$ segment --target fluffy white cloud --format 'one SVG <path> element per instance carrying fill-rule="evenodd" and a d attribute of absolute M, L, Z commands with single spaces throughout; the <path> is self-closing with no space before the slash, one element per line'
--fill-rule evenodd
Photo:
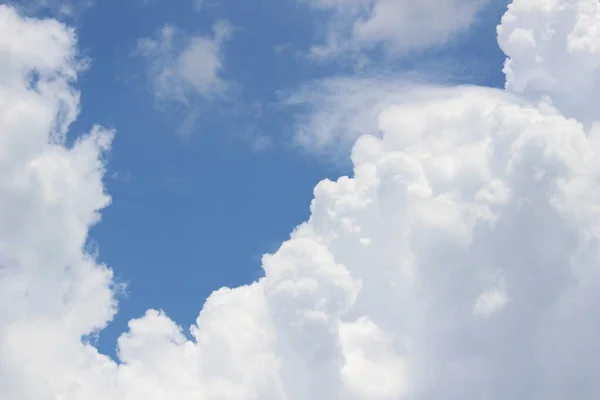
<path fill-rule="evenodd" d="M 596 0 L 514 0 L 498 28 L 500 46 L 508 57 L 504 70 L 507 76 L 506 90 L 521 94 L 531 99 L 537 99 L 544 96 L 550 97 L 553 104 L 569 117 L 575 117 L 586 124 L 598 119 L 597 105 L 600 104 L 600 3 Z"/>
<path fill-rule="evenodd" d="M 331 12 L 331 19 L 326 43 L 312 48 L 312 55 L 319 58 L 326 58 L 346 52 L 356 52 L 383 44 L 390 53 L 395 54 L 440 44 L 446 42 L 456 33 L 468 27 L 472 22 L 477 12 L 488 0 L 424 0 L 420 1 L 406 0 L 299 0 L 319 9 Z"/>
<path fill-rule="evenodd" d="M 146 38 L 139 41 L 138 51 L 148 59 L 150 77 L 159 100 L 172 99 L 186 102 L 190 95 L 208 96 L 223 93 L 227 85 L 220 76 L 223 66 L 223 56 L 221 48 L 222 44 L 231 35 L 231 28 L 228 22 L 220 21 L 214 24 L 212 36 L 193 35 L 189 36 L 172 26 L 167 25 L 158 32 L 155 38 Z"/>
<path fill-rule="evenodd" d="M 220 289 L 208 297 L 188 340 L 179 327 L 164 314 L 152 310 L 129 324 L 129 330 L 119 340 L 119 365 L 100 354 L 80 337 L 104 326 L 115 311 L 110 272 L 83 250 L 87 232 L 109 200 L 102 187 L 103 152 L 109 149 L 111 133 L 96 128 L 71 148 L 61 141 L 78 108 L 78 95 L 71 86 L 78 70 L 74 33 L 56 22 L 21 19 L 8 7 L 0 7 L 0 318 L 0 398 L 10 400 L 58 399 L 65 400 L 331 399 L 356 400 L 419 399 L 555 399 L 600 397 L 600 347 L 596 338 L 600 325 L 600 130 L 568 118 L 549 103 L 520 100 L 506 91 L 472 87 L 442 88 L 412 88 L 406 101 L 392 95 L 357 121 L 375 125 L 380 136 L 362 135 L 352 149 L 353 176 L 317 184 L 309 221 L 298 226 L 278 251 L 263 258 L 265 277 L 248 286 Z M 31 84 L 31 71 L 38 71 L 35 87 Z M 569 99 L 557 91 L 552 101 Z M 355 104 L 351 111 L 358 114 L 364 109 Z M 345 116 L 341 124 L 354 124 Z"/>
<path fill-rule="evenodd" d="M 307 84 L 284 99 L 284 105 L 296 108 L 297 128 L 294 140 L 301 146 L 308 150 L 319 153 L 330 153 L 336 155 L 340 153 L 345 157 L 358 138 L 365 134 L 378 136 L 382 133 L 378 123 L 378 116 L 391 105 L 404 104 L 440 96 L 446 98 L 452 97 L 461 91 L 456 88 L 427 82 L 425 78 L 416 74 L 395 76 L 375 76 L 363 78 L 345 77 L 336 77 Z"/>
<path fill-rule="evenodd" d="M 23 19 L 7 6 L 0 5 L 0 397 L 7 400 L 58 398 L 65 393 L 94 393 L 93 383 L 88 378 L 102 373 L 98 368 L 104 358 L 80 341 L 81 336 L 105 326 L 115 312 L 111 271 L 96 263 L 93 256 L 83 251 L 89 227 L 99 220 L 98 211 L 109 203 L 110 199 L 104 192 L 101 179 L 104 172 L 102 154 L 109 149 L 113 133 L 96 127 L 70 147 L 64 146 L 65 135 L 79 108 L 79 95 L 71 85 L 83 65 L 77 56 L 74 31 L 53 20 Z"/>

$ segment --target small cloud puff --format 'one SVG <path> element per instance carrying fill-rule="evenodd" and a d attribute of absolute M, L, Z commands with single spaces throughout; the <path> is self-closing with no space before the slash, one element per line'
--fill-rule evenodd
<path fill-rule="evenodd" d="M 189 35 L 170 25 L 165 26 L 152 38 L 141 39 L 138 43 L 137 53 L 142 55 L 149 61 L 149 74 L 158 100 L 173 100 L 188 102 L 190 96 L 196 96 L 209 97 L 215 95 L 222 95 L 228 86 L 221 76 L 223 68 L 223 58 L 222 45 L 230 36 L 232 32 L 231 25 L 226 21 L 219 21 L 213 25 L 213 35 Z"/>

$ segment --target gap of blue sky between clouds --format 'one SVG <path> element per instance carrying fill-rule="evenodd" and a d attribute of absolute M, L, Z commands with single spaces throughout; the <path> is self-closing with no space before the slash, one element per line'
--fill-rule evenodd
<path fill-rule="evenodd" d="M 96 126 L 70 146 L 65 144 L 69 127 L 79 114 L 79 94 L 74 86 L 81 67 L 74 30 L 55 20 L 24 19 L 12 7 L 0 6 L 0 337 L 0 397 L 8 400 L 53 399 L 74 400 L 258 399 L 289 400 L 328 399 L 555 399 L 600 397 L 600 347 L 596 338 L 600 323 L 600 208 L 600 135 L 595 108 L 600 64 L 600 4 L 594 0 L 513 0 L 498 26 L 498 42 L 505 55 L 506 88 L 418 85 L 366 117 L 373 119 L 381 135 L 360 135 L 351 150 L 353 176 L 321 181 L 315 188 L 309 216 L 274 253 L 263 256 L 264 276 L 249 285 L 216 290 L 206 301 L 188 338 L 174 321 L 155 309 L 129 322 L 129 330 L 118 339 L 118 363 L 81 338 L 105 327 L 118 310 L 112 270 L 86 249 L 89 231 L 112 200 L 102 184 L 115 131 Z M 371 17 L 364 18 L 344 39 L 362 44 Z M 382 11 L 392 7 L 385 0 L 342 3 Z M 339 2 L 313 1 L 314 6 L 333 8 L 337 18 L 347 18 Z M 32 70 L 39 75 L 34 88 L 30 86 Z"/>

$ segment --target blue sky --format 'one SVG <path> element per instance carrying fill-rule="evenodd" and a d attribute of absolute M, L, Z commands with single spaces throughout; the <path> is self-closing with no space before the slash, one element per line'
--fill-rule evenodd
<path fill-rule="evenodd" d="M 118 281 L 128 284 L 126 293 L 120 297 L 119 314 L 99 336 L 99 350 L 113 355 L 117 339 L 130 319 L 141 316 L 148 308 L 161 309 L 185 328 L 194 321 L 205 298 L 216 288 L 246 284 L 261 276 L 260 262 L 262 254 L 275 251 L 292 229 L 308 217 L 314 184 L 325 178 L 334 178 L 351 172 L 347 163 L 332 161 L 331 155 L 312 153 L 292 143 L 298 108 L 282 105 L 282 93 L 292 93 L 303 84 L 331 77 L 428 70 L 432 80 L 500 86 L 505 82 L 500 67 L 504 58 L 496 43 L 495 27 L 507 4 L 498 1 L 483 8 L 472 27 L 456 36 L 450 43 L 392 58 L 376 49 L 368 53 L 375 61 L 360 70 L 350 56 L 327 61 L 315 61 L 301 55 L 320 39 L 329 14 L 293 0 L 250 2 L 216 2 L 196 11 L 190 1 L 134 0 L 126 1 L 106 0 L 97 2 L 68 21 L 76 27 L 81 51 L 91 59 L 91 66 L 77 82 L 82 94 L 82 113 L 70 131 L 73 138 L 97 122 L 118 131 L 109 159 L 107 187 L 114 203 L 103 212 L 102 222 L 91 231 L 91 239 L 100 249 L 100 260 L 113 268 Z M 231 37 L 223 45 L 223 79 L 233 84 L 227 99 L 194 98 L 191 106 L 175 101 L 158 105 L 148 75 L 148 60 L 135 52 L 140 39 L 152 36 L 167 23 L 190 35 L 209 35 L 215 20 L 228 20 L 234 29 Z M 181 124 L 194 110 L 199 113 L 187 135 L 178 134 Z M 255 135 L 269 139 L 267 148 L 255 148 Z"/>
<path fill-rule="evenodd" d="M 220 0 L 181 0 L 174 4 L 161 0 L 0 0 L 0 399 L 5 400 L 248 400 L 531 399 L 600 398 L 600 345 L 600 161 L 600 3 L 596 0 L 273 0 L 237 3 Z"/>
<path fill-rule="evenodd" d="M 78 28 L 80 47 L 92 60 L 91 68 L 81 77 L 82 113 L 72 133 L 96 123 L 116 128 L 118 133 L 110 158 L 109 173 L 118 178 L 106 182 L 114 203 L 104 212 L 102 222 L 92 230 L 92 239 L 98 243 L 102 260 L 114 270 L 118 280 L 127 283 L 127 292 L 120 300 L 120 311 L 113 322 L 100 335 L 99 348 L 110 354 L 114 351 L 116 339 L 126 328 L 127 321 L 143 314 L 147 308 L 160 308 L 184 327 L 194 322 L 200 305 L 211 292 L 223 286 L 234 287 L 251 282 L 261 275 L 260 260 L 263 253 L 275 251 L 295 226 L 308 218 L 313 187 L 321 180 L 349 173 L 348 167 L 322 156 L 308 153 L 290 143 L 297 110 L 281 106 L 277 91 L 289 91 L 312 80 L 354 73 L 351 61 L 315 62 L 294 54 L 309 48 L 319 37 L 318 28 L 326 15 L 290 0 L 275 2 L 224 2 L 197 12 L 185 2 L 108 1 L 98 2 L 74 22 Z M 234 80 L 240 87 L 232 101 L 203 102 L 201 114 L 188 138 L 176 134 L 180 121 L 189 111 L 184 105 L 174 104 L 169 110 L 158 110 L 146 77 L 146 61 L 134 55 L 137 40 L 151 35 L 165 24 L 174 24 L 189 33 L 209 33 L 216 19 L 230 20 L 236 31 L 224 47 L 225 61 L 223 78 Z M 501 86 L 504 81 L 498 66 L 505 59 L 496 44 L 495 26 L 488 22 L 498 20 L 505 8 L 496 4 L 483 11 L 477 24 L 450 44 L 395 60 L 375 63 L 362 74 L 417 69 L 423 64 L 452 69 L 450 77 L 460 82 Z M 249 126 L 272 140 L 270 148 L 257 152 L 243 132 Z M 252 107 L 255 103 L 263 106 L 263 112 L 257 117 Z M 290 50 L 278 53 L 277 46 L 290 46 Z M 232 118 L 228 115 L 235 107 L 239 110 Z"/>

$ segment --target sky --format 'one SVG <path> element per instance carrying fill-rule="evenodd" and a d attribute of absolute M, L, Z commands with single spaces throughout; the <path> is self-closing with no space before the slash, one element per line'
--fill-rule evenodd
<path fill-rule="evenodd" d="M 254 2 L 133 0 L 30 0 L 0 2 L 0 398 L 8 400 L 317 399 L 553 399 L 598 397 L 600 282 L 600 146 L 596 107 L 600 100 L 600 4 L 594 0 L 263 0 Z"/>

